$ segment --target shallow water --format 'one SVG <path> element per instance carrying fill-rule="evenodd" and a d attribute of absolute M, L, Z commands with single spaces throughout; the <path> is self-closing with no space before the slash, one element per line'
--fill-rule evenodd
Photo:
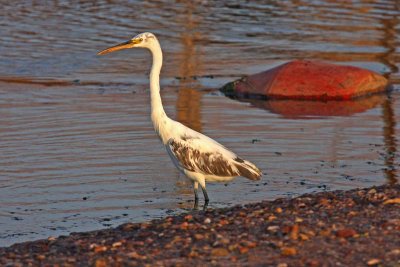
<path fill-rule="evenodd" d="M 150 67 L 149 53 L 139 50 L 121 52 L 102 57 L 95 56 L 97 51 L 127 39 L 142 31 L 152 31 L 158 35 L 164 50 L 162 93 L 166 110 L 170 116 L 212 137 L 259 166 L 265 174 L 259 183 L 240 178 L 229 184 L 208 184 L 212 208 L 325 190 L 346 189 L 396 182 L 400 176 L 398 151 L 400 102 L 398 37 L 400 8 L 396 1 L 272 1 L 267 5 L 248 3 L 229 4 L 200 1 L 191 2 L 181 1 L 171 5 L 169 1 L 131 1 L 123 5 L 106 1 L 93 3 L 64 1 L 37 4 L 26 1 L 4 3 L 0 11 L 2 39 L 0 52 L 0 246 L 77 231 L 100 229 L 126 222 L 141 221 L 181 212 L 191 208 L 193 195 L 190 183 L 176 171 L 153 131 L 149 116 L 149 96 L 147 75 Z M 233 100 L 218 93 L 217 88 L 243 75 L 259 72 L 295 58 L 316 59 L 363 67 L 385 74 L 395 86 L 391 95 L 378 95 L 350 102 L 329 102 Z"/>

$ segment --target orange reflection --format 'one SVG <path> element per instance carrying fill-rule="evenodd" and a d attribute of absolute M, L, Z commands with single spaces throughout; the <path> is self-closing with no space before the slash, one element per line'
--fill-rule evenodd
<path fill-rule="evenodd" d="M 393 100 L 388 96 L 382 104 L 382 115 L 384 123 L 383 132 L 386 154 L 384 159 L 386 167 L 384 171 L 387 179 L 390 184 L 398 183 L 398 175 L 395 166 L 395 162 L 397 149 L 396 130 L 396 117 L 393 105 Z M 391 70 L 386 76 L 389 78 L 392 73 L 397 73 L 399 69 L 398 69 L 395 58 L 397 40 L 396 36 L 398 31 L 396 30 L 399 23 L 399 19 L 397 15 L 389 17 L 386 16 L 379 21 L 383 26 L 381 28 L 383 32 L 382 38 L 380 41 L 381 45 L 387 50 L 378 59 Z M 400 3 L 397 1 L 393 1 L 393 10 L 400 11 Z"/>
<path fill-rule="evenodd" d="M 241 101 L 250 103 L 256 107 L 268 110 L 274 113 L 279 114 L 287 118 L 300 118 L 316 116 L 320 117 L 323 116 L 349 116 L 358 113 L 364 112 L 385 102 L 386 96 L 385 94 L 377 94 L 367 97 L 365 97 L 349 101 L 318 101 L 296 100 L 267 100 L 269 101 L 254 99 L 238 99 Z"/>
<path fill-rule="evenodd" d="M 201 132 L 202 128 L 201 121 L 201 94 L 199 91 L 200 84 L 195 80 L 191 78 L 197 74 L 201 65 L 195 42 L 196 39 L 199 39 L 200 34 L 196 32 L 196 28 L 200 22 L 194 19 L 193 12 L 195 5 L 190 1 L 186 1 L 185 4 L 185 19 L 182 23 L 184 28 L 180 40 L 183 48 L 181 53 L 180 74 L 179 90 L 177 104 L 177 120 L 189 127 L 197 131 Z"/>
<path fill-rule="evenodd" d="M 181 21 L 183 30 L 180 37 L 180 41 L 182 45 L 182 50 L 179 55 L 181 59 L 179 69 L 180 76 L 178 97 L 176 105 L 177 113 L 177 120 L 187 126 L 197 131 L 201 132 L 202 128 L 201 119 L 201 101 L 202 93 L 199 91 L 200 85 L 198 81 L 192 78 L 198 73 L 201 66 L 201 62 L 195 40 L 200 38 L 200 33 L 196 32 L 196 28 L 199 23 L 192 14 L 196 6 L 192 1 L 185 1 L 185 15 L 183 20 Z M 193 188 L 188 185 L 192 183 L 185 178 L 176 181 L 177 190 L 177 194 L 181 195 L 182 194 L 193 195 Z M 190 204 L 182 202 L 179 208 L 187 209 Z"/>
<path fill-rule="evenodd" d="M 384 122 L 383 132 L 386 151 L 386 154 L 384 159 L 386 167 L 384 170 L 387 179 L 390 184 L 394 184 L 398 182 L 397 171 L 395 167 L 395 162 L 397 149 L 396 130 L 396 123 L 395 116 L 392 99 L 388 97 L 382 105 L 382 114 Z"/>

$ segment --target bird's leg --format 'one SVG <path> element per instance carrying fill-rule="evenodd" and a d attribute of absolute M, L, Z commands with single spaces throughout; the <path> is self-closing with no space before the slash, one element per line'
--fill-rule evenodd
<path fill-rule="evenodd" d="M 201 186 L 203 193 L 205 201 L 204 205 L 203 210 L 206 210 L 207 207 L 209 202 L 209 199 L 205 186 L 203 186 L 205 187 Z"/>
<path fill-rule="evenodd" d="M 193 182 L 193 185 L 195 197 L 194 208 L 192 209 L 197 209 L 198 207 L 198 199 L 199 201 L 198 193 L 198 182 Z"/>

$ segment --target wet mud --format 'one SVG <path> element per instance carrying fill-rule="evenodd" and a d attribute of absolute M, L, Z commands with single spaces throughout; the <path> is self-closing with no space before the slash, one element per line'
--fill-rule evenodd
<path fill-rule="evenodd" d="M 142 266 L 148 264 L 154 266 L 202 266 L 206 265 L 219 266 L 333 266 L 397 266 L 400 262 L 400 197 L 400 185 L 386 185 L 371 188 L 307 194 L 292 199 L 286 198 L 234 207 L 187 213 L 145 223 L 132 223 L 124 224 L 112 229 L 72 234 L 67 236 L 17 244 L 7 248 L 0 248 L 0 265 L 7 266 L 45 265 L 76 266 Z"/>
<path fill-rule="evenodd" d="M 229 184 L 209 184 L 210 208 L 217 209 L 235 205 L 323 191 L 342 190 L 397 183 L 400 175 L 399 151 L 398 147 L 400 126 L 398 119 L 400 113 L 398 32 L 400 12 L 398 1 L 273 1 L 269 4 L 250 2 L 231 4 L 219 1 L 176 1 L 130 1 L 124 4 L 107 1 L 78 3 L 66 0 L 47 3 L 23 1 L 2 3 L 0 31 L 2 35 L 0 47 L 0 246 L 77 232 L 102 229 L 130 222 L 141 222 L 189 211 L 193 205 L 193 194 L 190 182 L 177 172 L 154 133 L 149 116 L 148 74 L 151 62 L 149 54 L 144 51 L 124 51 L 107 58 L 95 56 L 100 49 L 127 39 L 143 31 L 152 31 L 159 37 L 164 53 L 164 61 L 161 79 L 161 93 L 167 115 L 209 136 L 258 166 L 264 174 L 260 183 L 237 179 Z M 394 86 L 392 93 L 344 103 L 330 102 L 239 101 L 225 97 L 217 89 L 238 78 L 265 70 L 295 59 L 319 60 L 365 68 L 383 74 Z"/>

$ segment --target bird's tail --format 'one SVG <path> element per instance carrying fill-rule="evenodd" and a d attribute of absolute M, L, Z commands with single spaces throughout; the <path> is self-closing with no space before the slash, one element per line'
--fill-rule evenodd
<path fill-rule="evenodd" d="M 254 164 L 246 160 L 240 159 L 241 158 L 236 158 L 235 160 L 235 164 L 237 168 L 238 172 L 239 175 L 247 178 L 251 180 L 260 180 L 262 173 Z"/>

